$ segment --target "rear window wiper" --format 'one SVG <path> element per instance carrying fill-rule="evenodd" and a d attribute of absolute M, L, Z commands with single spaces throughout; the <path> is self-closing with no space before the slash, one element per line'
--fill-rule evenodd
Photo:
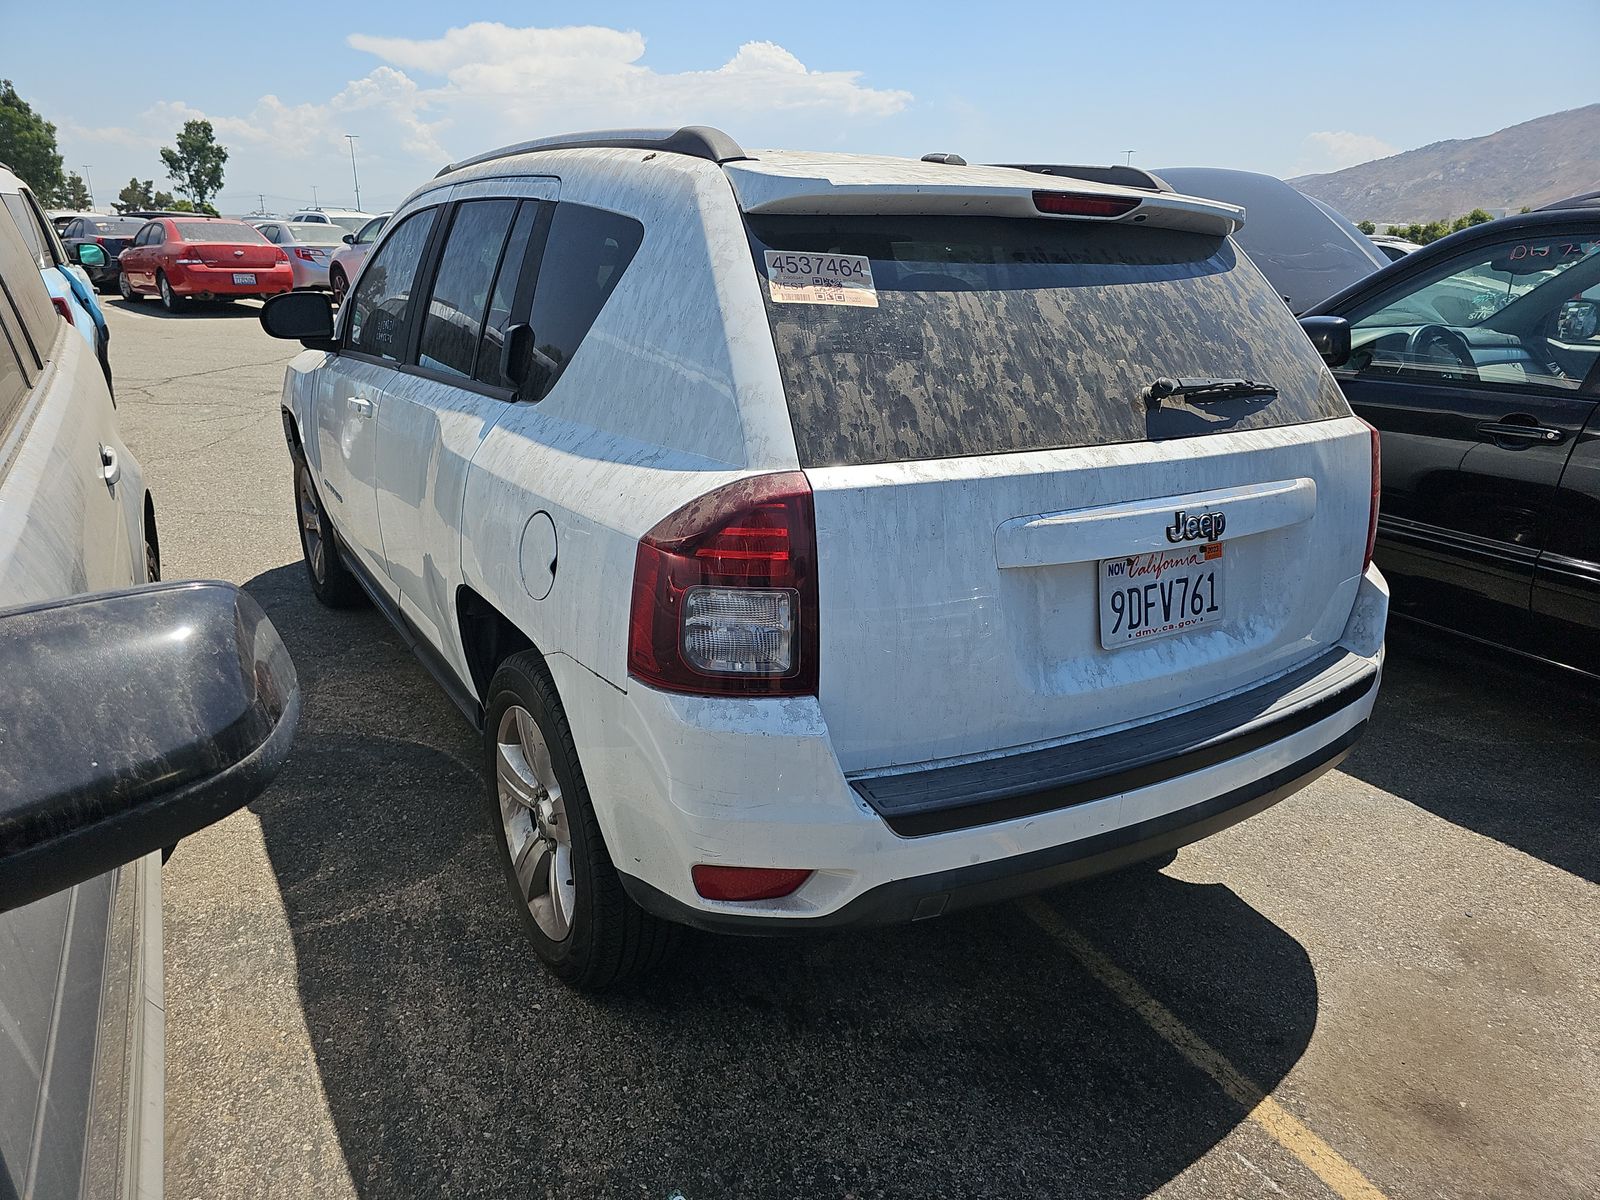
<path fill-rule="evenodd" d="M 1242 378 L 1217 378 L 1201 377 L 1179 378 L 1161 377 L 1151 383 L 1145 393 L 1145 400 L 1152 406 L 1171 396 L 1183 396 L 1196 404 L 1242 396 L 1276 396 L 1279 390 L 1271 383 Z"/>

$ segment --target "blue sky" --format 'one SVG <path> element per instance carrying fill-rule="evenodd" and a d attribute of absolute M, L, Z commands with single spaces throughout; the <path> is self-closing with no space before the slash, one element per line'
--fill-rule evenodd
<path fill-rule="evenodd" d="M 1580 46 L 1600 14 L 1598 0 L 1424 3 L 1054 3 L 730 3 L 456 4 L 355 0 L 317 6 L 215 3 L 89 4 L 84 29 L 114 28 L 114 51 L 101 44 L 81 65 L 57 9 L 21 0 L 0 0 L 6 54 L 0 70 L 56 126 L 68 169 L 88 168 L 99 202 L 108 202 L 131 175 L 163 181 L 158 152 L 187 117 L 208 116 L 231 153 L 221 207 L 227 212 L 307 203 L 350 204 L 354 197 L 344 133 L 357 133 L 364 208 L 388 208 L 448 159 L 525 137 L 608 124 L 716 123 L 745 144 L 914 154 L 945 149 L 978 160 L 1124 161 L 1151 167 L 1206 164 L 1292 175 L 1335 168 L 1447 138 L 1476 136 L 1522 120 L 1600 100 L 1600 74 Z"/>

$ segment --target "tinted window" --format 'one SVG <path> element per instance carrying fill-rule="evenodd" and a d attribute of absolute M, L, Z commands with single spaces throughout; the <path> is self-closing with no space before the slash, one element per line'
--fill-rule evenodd
<path fill-rule="evenodd" d="M 530 201 L 522 204 L 503 255 L 485 322 L 476 375 L 478 379 L 493 386 L 512 387 L 512 381 L 506 378 L 500 368 L 505 329 L 510 325 L 521 274 L 540 207 L 538 203 Z"/>
<path fill-rule="evenodd" d="M 10 311 L 0 304 L 0 437 L 8 430 L 21 406 L 28 389 L 28 378 L 23 369 L 22 356 L 27 352 L 16 345 L 16 337 L 11 328 L 12 323 Z"/>
<path fill-rule="evenodd" d="M 265 240 L 256 228 L 242 223 L 210 221 L 204 222 L 190 222 L 180 221 L 175 223 L 180 238 L 186 241 L 204 243 L 258 243 Z"/>
<path fill-rule="evenodd" d="M 40 232 L 22 196 L 17 193 L 0 193 L 0 199 L 9 211 L 26 248 L 36 267 L 41 269 L 53 266 L 53 259 L 47 252 Z"/>
<path fill-rule="evenodd" d="M 773 217 L 748 221 L 802 466 L 912 460 L 1127 442 L 1268 427 L 1348 415 L 1348 406 L 1283 301 L 1226 238 L 1172 230 L 979 217 Z M 1146 403 L 1150 385 L 1162 377 L 1244 378 L 1273 384 L 1278 395 L 1213 400 L 1203 408 L 1175 402 Z M 766 253 L 823 283 L 773 296 Z"/>
<path fill-rule="evenodd" d="M 547 359 L 548 376 L 540 394 L 549 392 L 569 363 L 642 242 L 643 226 L 634 219 L 606 211 L 568 203 L 557 204 L 539 271 L 531 321 L 537 348 Z"/>
<path fill-rule="evenodd" d="M 394 360 L 400 359 L 404 352 L 409 300 L 437 209 L 428 209 L 412 215 L 399 225 L 378 249 L 362 274 L 352 298 L 348 342 L 352 350 Z"/>
<path fill-rule="evenodd" d="M 6 320 L 8 331 L 25 372 L 38 366 L 50 356 L 60 322 L 29 248 L 12 222 L 0 216 L 0 315 Z"/>
<path fill-rule="evenodd" d="M 136 220 L 113 220 L 90 222 L 83 222 L 83 236 L 92 236 L 94 232 L 119 237 L 129 237 L 141 227 L 142 223 Z M 92 223 L 93 229 L 88 228 Z"/>
<path fill-rule="evenodd" d="M 424 314 L 418 364 L 464 377 L 472 376 L 482 326 L 501 253 L 517 209 L 516 200 L 502 199 L 467 202 L 457 206 Z"/>

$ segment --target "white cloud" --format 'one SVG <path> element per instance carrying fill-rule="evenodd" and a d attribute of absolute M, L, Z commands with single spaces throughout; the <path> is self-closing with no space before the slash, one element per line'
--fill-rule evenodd
<path fill-rule="evenodd" d="M 1311 133 L 1304 139 L 1302 167 L 1298 174 L 1320 173 L 1336 171 L 1350 166 L 1400 153 L 1398 148 L 1375 136 L 1345 131 L 1321 131 Z"/>
<path fill-rule="evenodd" d="M 64 137 L 96 144 L 93 160 L 124 179 L 131 169 L 162 182 L 157 147 L 171 144 L 184 120 L 207 118 L 230 151 L 223 208 L 253 207 L 258 190 L 279 207 L 309 201 L 314 182 L 324 203 L 349 203 L 351 188 L 346 133 L 358 134 L 364 201 L 390 205 L 446 162 L 494 146 L 561 131 L 609 125 L 721 124 L 750 145 L 787 140 L 811 145 L 833 144 L 846 123 L 889 118 L 912 104 L 910 92 L 867 87 L 859 70 L 813 70 L 784 48 L 767 40 L 741 44 L 721 66 L 663 73 L 645 63 L 646 39 L 640 32 L 593 26 L 542 28 L 477 22 L 448 30 L 436 39 L 409 39 L 352 34 L 348 44 L 379 59 L 381 64 L 324 99 L 263 95 L 244 113 L 206 111 L 186 99 L 164 99 L 114 126 L 89 127 L 61 121 Z"/>

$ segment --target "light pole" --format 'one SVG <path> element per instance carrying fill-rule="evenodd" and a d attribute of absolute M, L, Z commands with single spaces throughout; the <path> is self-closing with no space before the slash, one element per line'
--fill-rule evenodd
<path fill-rule="evenodd" d="M 83 168 L 86 186 L 90 199 L 90 209 L 92 210 L 94 206 L 94 194 L 92 184 L 92 179 L 89 174 L 90 164 L 83 164 Z"/>
<path fill-rule="evenodd" d="M 356 152 L 354 143 L 360 135 L 353 135 L 344 135 L 349 144 L 355 193 L 355 206 L 357 210 L 361 211 L 361 204 L 356 159 Z"/>
<path fill-rule="evenodd" d="M 317 185 L 311 185 L 313 193 L 313 203 L 312 208 L 316 209 L 320 207 L 318 202 L 317 193 Z"/>
<path fill-rule="evenodd" d="M 1131 149 L 1125 151 L 1126 158 L 1125 161 L 1125 165 L 1131 165 L 1131 156 L 1135 151 Z"/>

